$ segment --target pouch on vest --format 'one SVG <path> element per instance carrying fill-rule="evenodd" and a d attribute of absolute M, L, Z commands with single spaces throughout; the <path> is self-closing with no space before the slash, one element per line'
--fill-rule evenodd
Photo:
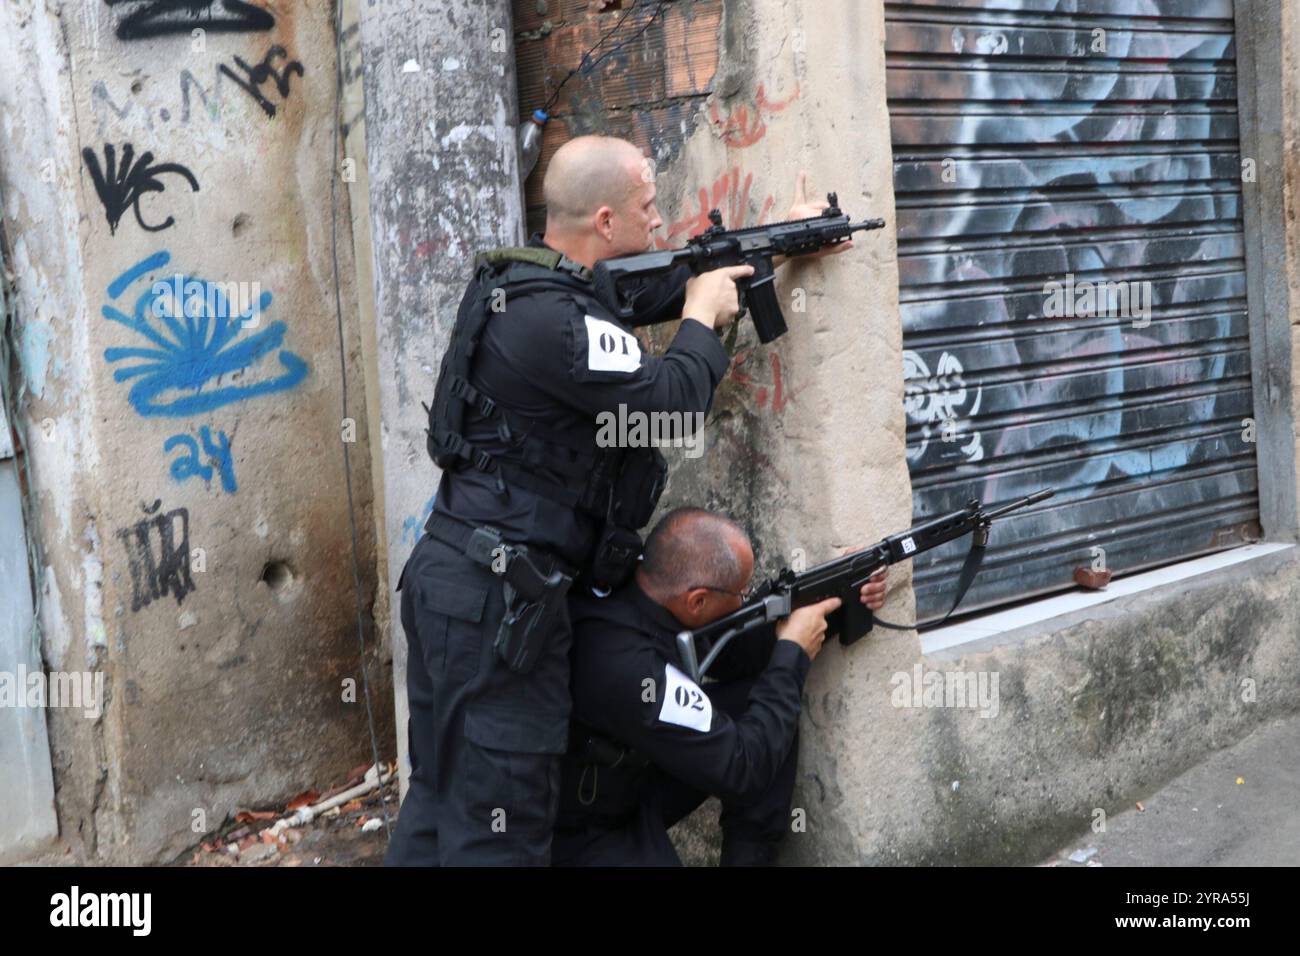
<path fill-rule="evenodd" d="M 629 449 L 624 456 L 619 473 L 614 481 L 611 508 L 611 519 L 619 526 L 637 531 L 644 527 L 650 520 L 666 486 L 668 471 L 667 461 L 657 447 L 649 446 Z"/>
<path fill-rule="evenodd" d="M 464 439 L 465 408 L 472 404 L 483 417 L 498 422 L 498 432 L 505 441 L 526 436 L 513 436 L 507 416 L 491 397 L 474 388 L 469 381 L 473 359 L 490 315 L 513 296 L 546 288 L 585 291 L 589 271 L 553 250 L 524 247 L 492 250 L 476 256 L 474 276 L 461 300 L 450 339 L 441 362 L 432 406 L 428 408 L 427 451 L 435 463 L 444 470 L 470 465 L 496 477 L 498 491 L 504 491 L 506 485 L 492 456 Z"/>

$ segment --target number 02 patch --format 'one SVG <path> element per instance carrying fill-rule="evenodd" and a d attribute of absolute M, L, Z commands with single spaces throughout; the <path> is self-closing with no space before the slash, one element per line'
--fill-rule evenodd
<path fill-rule="evenodd" d="M 712 707 L 711 701 L 698 685 L 671 664 L 667 664 L 664 698 L 659 719 L 664 722 L 686 727 L 703 732 L 707 732 L 711 729 Z"/>
<path fill-rule="evenodd" d="M 586 315 L 585 320 L 588 339 L 588 369 L 594 371 L 634 372 L 640 365 L 641 355 L 638 339 L 609 321 Z"/>

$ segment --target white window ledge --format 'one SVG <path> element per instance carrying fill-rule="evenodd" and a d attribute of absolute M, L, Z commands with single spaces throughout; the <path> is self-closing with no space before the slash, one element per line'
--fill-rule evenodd
<path fill-rule="evenodd" d="M 1295 549 L 1296 545 L 1281 543 L 1258 543 L 1201 557 L 1113 580 L 1104 591 L 1078 590 L 1034 601 L 1007 610 L 998 610 L 921 634 L 922 654 L 935 654 L 961 646 L 961 652 L 982 650 L 995 644 L 1003 644 L 1070 626 L 1083 617 L 1078 612 L 1168 586 L 1243 563 Z"/>

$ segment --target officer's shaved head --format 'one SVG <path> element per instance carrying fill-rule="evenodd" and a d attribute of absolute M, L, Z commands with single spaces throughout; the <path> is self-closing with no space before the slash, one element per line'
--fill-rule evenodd
<path fill-rule="evenodd" d="M 579 228 L 604 205 L 619 210 L 644 182 L 641 171 L 645 168 L 645 158 L 639 149 L 628 141 L 611 137 L 590 135 L 578 137 L 562 145 L 551 158 L 544 177 L 543 189 L 547 210 L 547 232 L 560 232 Z"/>
<path fill-rule="evenodd" d="M 726 517 L 698 508 L 678 508 L 668 513 L 654 528 L 647 539 L 639 572 L 643 587 L 655 598 L 668 598 L 697 587 L 708 587 L 730 592 L 740 592 L 747 585 L 752 566 L 752 552 L 747 536 L 741 527 Z"/>

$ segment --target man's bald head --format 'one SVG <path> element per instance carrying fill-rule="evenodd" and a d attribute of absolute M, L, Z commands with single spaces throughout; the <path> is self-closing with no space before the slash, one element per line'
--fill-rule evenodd
<path fill-rule="evenodd" d="M 738 593 L 745 587 L 752 572 L 753 556 L 747 535 L 740 526 L 726 517 L 699 508 L 679 508 L 668 513 L 655 527 L 647 538 L 639 572 L 644 589 L 653 597 L 662 601 L 682 594 L 690 589 L 702 587 Z"/>
<path fill-rule="evenodd" d="M 550 160 L 543 182 L 543 189 L 547 210 L 547 232 L 565 232 L 582 228 L 603 205 L 619 211 L 645 180 L 642 174 L 646 160 L 638 148 L 627 140 L 593 135 L 577 137 L 559 148 Z"/>

